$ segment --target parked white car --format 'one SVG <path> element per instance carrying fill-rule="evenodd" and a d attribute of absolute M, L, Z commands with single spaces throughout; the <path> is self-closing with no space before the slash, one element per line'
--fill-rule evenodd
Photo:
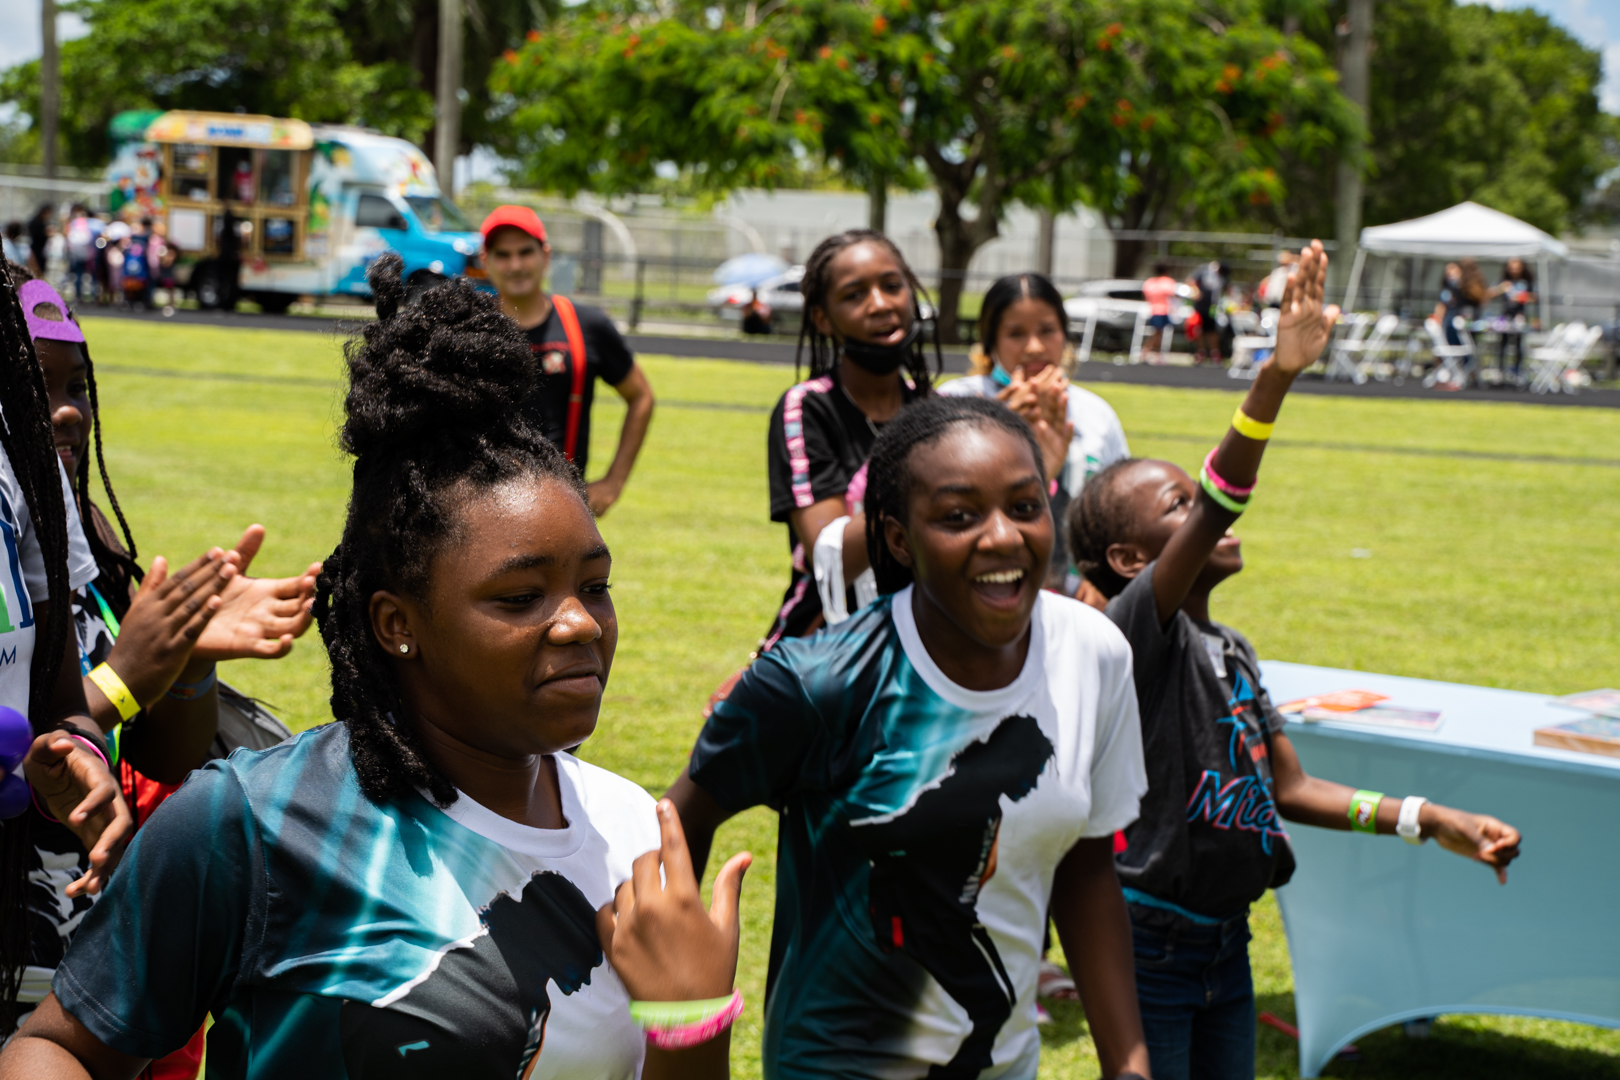
<path fill-rule="evenodd" d="M 795 265 L 780 274 L 761 283 L 757 288 L 761 300 L 771 308 L 774 316 L 779 319 L 786 314 L 794 317 L 778 325 L 796 324 L 798 316 L 802 313 L 804 301 L 800 287 L 805 271 L 804 265 Z M 707 294 L 707 304 L 721 320 L 739 323 L 744 309 L 756 290 L 745 284 L 718 285 Z"/>

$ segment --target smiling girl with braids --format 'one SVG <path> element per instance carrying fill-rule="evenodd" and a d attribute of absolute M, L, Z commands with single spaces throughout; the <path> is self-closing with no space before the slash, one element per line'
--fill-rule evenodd
<path fill-rule="evenodd" d="M 1042 454 L 1026 422 L 993 399 L 934 396 L 905 407 L 878 435 L 870 462 L 864 539 L 881 597 L 839 625 L 808 638 L 785 640 L 756 660 L 713 711 L 672 791 L 700 868 L 718 824 L 752 805 L 780 807 L 779 878 L 765 1021 L 764 1073 L 777 1078 L 1032 1077 L 1037 1072 L 1036 975 L 1049 908 L 1070 957 L 1106 1078 L 1149 1071 L 1136 1008 L 1128 920 L 1112 861 L 1112 834 L 1133 820 L 1146 787 L 1129 649 L 1101 612 L 1040 588 L 1055 537 Z"/>
<path fill-rule="evenodd" d="M 767 651 L 784 637 L 800 637 L 841 621 L 874 596 L 864 548 L 866 460 L 880 429 L 908 402 L 931 392 L 931 374 L 922 342 L 921 286 L 894 244 L 879 232 L 856 228 L 823 240 L 810 255 L 803 278 L 804 312 L 799 341 L 800 356 L 809 343 L 809 380 L 788 389 L 772 413 L 767 442 L 771 520 L 788 524 L 793 573 L 777 618 L 760 649 Z M 933 346 L 939 369 L 938 341 Z"/>
<path fill-rule="evenodd" d="M 11 574 L 0 573 L 0 704 L 27 714 L 37 735 L 24 764 L 24 774 L 34 789 L 35 809 L 0 823 L 0 1030 L 9 1033 L 31 948 L 32 921 L 28 914 L 28 872 L 36 816 L 63 821 L 89 853 L 83 872 L 64 887 L 70 899 L 98 892 L 114 868 L 133 823 L 107 765 L 107 749 L 85 707 L 67 601 L 71 588 L 92 578 L 95 566 L 79 532 L 62 467 L 52 449 L 47 397 L 16 289 L 9 272 L 0 271 L 0 510 L 0 540 L 6 548 Z"/>
<path fill-rule="evenodd" d="M 515 408 L 534 384 L 535 362 L 520 329 L 463 280 L 437 285 L 406 306 L 398 255 L 378 259 L 368 275 L 380 315 L 347 350 L 350 380 L 341 444 L 356 460 L 344 535 L 321 575 L 315 613 L 331 660 L 333 723 L 263 752 L 238 752 L 195 773 L 140 832 L 114 885 L 84 921 L 45 1001 L 0 1057 L 0 1078 L 134 1077 L 149 1059 L 182 1044 L 210 1012 L 208 1075 L 247 1078 L 635 1077 L 724 1077 L 738 942 L 736 906 L 747 855 L 729 861 L 705 911 L 674 810 L 627 781 L 566 754 L 593 732 L 617 637 L 607 553 L 577 471 Z"/>

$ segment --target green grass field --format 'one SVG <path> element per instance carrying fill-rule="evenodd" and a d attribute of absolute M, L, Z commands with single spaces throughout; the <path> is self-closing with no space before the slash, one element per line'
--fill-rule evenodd
<path fill-rule="evenodd" d="M 1216 595 L 1215 616 L 1246 631 L 1264 657 L 1554 693 L 1614 684 L 1617 638 L 1613 602 L 1619 596 L 1620 412 L 1529 405 L 1298 397 L 1287 403 L 1254 509 L 1241 523 L 1250 570 Z M 787 579 L 785 530 L 767 522 L 763 440 L 769 407 L 792 379 L 791 368 L 641 357 L 662 404 L 626 497 L 601 523 L 612 551 L 621 640 L 598 731 L 582 754 L 660 793 L 682 766 L 709 690 L 743 662 L 768 625 Z M 164 326 L 91 318 L 85 323 L 97 363 L 111 471 L 143 557 L 189 558 L 211 543 L 229 544 L 250 521 L 270 529 L 256 573 L 289 574 L 329 552 L 341 528 L 349 471 L 333 440 L 342 405 L 339 343 L 313 334 Z M 1327 1075 L 1349 1077 L 1620 1077 L 1620 1033 L 1535 1019 L 1445 1017 L 1424 1042 L 1388 1030 L 1359 1040 L 1365 1061 L 1331 1066 Z M 1104 386 L 1137 452 L 1194 467 L 1230 417 L 1236 394 Z M 758 857 L 745 889 L 745 934 L 738 980 L 751 1002 L 732 1045 L 736 1075 L 759 1076 L 760 1015 L 773 893 L 774 820 L 758 810 L 727 824 L 716 852 L 750 848 Z M 297 729 L 327 720 L 325 658 L 312 632 L 285 661 L 232 663 L 224 677 L 269 702 Z M 1270 897 L 1256 910 L 1254 960 L 1261 1007 L 1292 1019 L 1291 977 L 1280 918 Z M 1058 1008 L 1046 1039 L 1041 1076 L 1095 1076 L 1097 1068 L 1079 1008 Z M 606 469 L 623 410 L 614 394 L 603 394 L 594 421 L 593 472 Z M 1260 1076 L 1295 1077 L 1294 1043 L 1265 1027 L 1260 1030 Z"/>

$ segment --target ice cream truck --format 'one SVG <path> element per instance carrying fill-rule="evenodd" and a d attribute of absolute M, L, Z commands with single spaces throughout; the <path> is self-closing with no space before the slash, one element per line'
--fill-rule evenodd
<path fill-rule="evenodd" d="M 165 224 L 167 243 L 181 254 L 179 279 L 205 309 L 230 303 L 231 243 L 222 240 L 227 221 L 237 230 L 238 292 L 270 312 L 283 313 L 298 297 L 370 296 L 365 277 L 369 263 L 391 249 L 403 256 L 405 279 L 427 274 L 483 278 L 480 234 L 439 186 L 433 166 L 414 144 L 364 129 L 253 115 L 170 111 L 150 114 L 120 114 L 113 127 L 140 133 L 118 145 L 108 176 L 114 210 L 130 220 L 146 217 Z"/>

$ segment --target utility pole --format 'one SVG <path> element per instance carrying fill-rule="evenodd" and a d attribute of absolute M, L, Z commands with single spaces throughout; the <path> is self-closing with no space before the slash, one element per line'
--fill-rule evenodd
<path fill-rule="evenodd" d="M 1053 275 L 1055 255 L 1055 216 L 1052 210 L 1043 208 L 1038 211 L 1038 232 L 1036 262 L 1036 268 L 1039 273 L 1049 278 Z"/>
<path fill-rule="evenodd" d="M 57 38 L 57 0 L 41 0 L 42 52 L 40 66 L 40 84 L 41 100 L 40 135 L 43 167 L 46 178 L 55 178 L 57 169 L 60 68 Z"/>
<path fill-rule="evenodd" d="M 887 178 L 885 173 L 878 171 L 874 175 L 869 185 L 869 217 L 868 226 L 872 231 L 884 232 L 886 228 L 887 190 Z"/>
<path fill-rule="evenodd" d="M 1373 19 L 1374 0 L 1348 0 L 1347 26 L 1341 63 L 1341 84 L 1345 97 L 1358 108 L 1365 123 L 1369 117 L 1369 56 Z M 1365 147 L 1359 140 L 1344 147 L 1337 169 L 1337 199 L 1336 230 L 1339 246 L 1334 260 L 1341 274 L 1348 272 L 1359 237 L 1363 196 L 1362 172 L 1356 161 Z"/>
<path fill-rule="evenodd" d="M 439 45 L 437 69 L 437 112 L 435 128 L 434 161 L 441 189 L 447 194 L 454 195 L 454 164 L 460 140 L 461 92 L 463 75 L 463 0 L 439 0 Z"/>

